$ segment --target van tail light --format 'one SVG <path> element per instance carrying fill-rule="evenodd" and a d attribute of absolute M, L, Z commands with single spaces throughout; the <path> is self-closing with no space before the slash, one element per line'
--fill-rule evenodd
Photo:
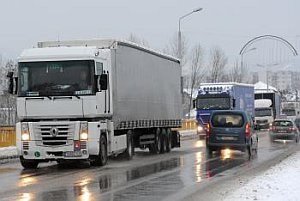
<path fill-rule="evenodd" d="M 206 126 L 206 136 L 208 137 L 210 135 L 210 131 L 211 127 L 209 122 Z"/>
<path fill-rule="evenodd" d="M 269 127 L 269 131 L 275 131 L 276 130 L 275 126 L 270 125 L 272 126 Z"/>
<path fill-rule="evenodd" d="M 245 134 L 246 138 L 248 138 L 250 134 L 250 126 L 248 122 L 245 126 Z"/>

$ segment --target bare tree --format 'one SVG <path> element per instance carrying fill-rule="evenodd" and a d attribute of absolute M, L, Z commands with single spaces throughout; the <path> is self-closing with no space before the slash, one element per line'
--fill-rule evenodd
<path fill-rule="evenodd" d="M 191 60 L 190 71 L 188 77 L 190 91 L 189 102 L 189 108 L 188 118 L 190 118 L 190 110 L 192 109 L 192 105 L 193 95 L 195 88 L 199 88 L 198 87 L 205 76 L 204 71 L 203 61 L 204 53 L 203 49 L 200 44 L 197 44 L 192 50 Z"/>
<path fill-rule="evenodd" d="M 134 34 L 132 32 L 127 39 L 129 41 L 142 45 L 146 47 L 149 47 L 149 43 L 144 39 L 142 39 Z"/>
<path fill-rule="evenodd" d="M 181 35 L 181 50 L 178 50 L 178 34 L 176 33 L 170 41 L 168 45 L 167 44 L 163 51 L 165 53 L 171 55 L 180 59 L 180 55 L 182 56 L 181 61 L 181 66 L 185 66 L 187 62 L 188 44 L 186 37 L 183 35 Z M 181 51 L 181 55 L 180 53 Z"/>
<path fill-rule="evenodd" d="M 1 65 L 0 72 L 1 77 L 0 82 L 1 93 L 0 100 L 0 112 L 1 110 L 0 119 L 0 124 L 5 125 L 12 125 L 15 123 L 16 113 L 16 104 L 15 97 L 7 93 L 8 85 L 8 80 L 6 76 L 9 71 L 13 71 L 16 72 L 16 62 L 13 60 L 8 60 Z"/>
<path fill-rule="evenodd" d="M 231 68 L 230 75 L 230 80 L 234 82 L 240 82 L 238 83 L 246 82 L 246 76 L 247 78 L 246 72 L 247 74 L 246 67 L 245 65 L 239 65 L 239 64 L 238 60 L 236 60 L 233 67 Z"/>
<path fill-rule="evenodd" d="M 223 50 L 218 47 L 216 47 L 212 49 L 211 54 L 210 66 L 208 67 L 210 68 L 209 79 L 212 82 L 219 82 L 224 75 L 224 70 L 228 60 L 223 51 Z"/>

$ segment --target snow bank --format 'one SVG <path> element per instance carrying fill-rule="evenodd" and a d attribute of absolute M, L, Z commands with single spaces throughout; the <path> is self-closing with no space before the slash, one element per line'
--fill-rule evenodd
<path fill-rule="evenodd" d="M 240 183 L 236 191 L 231 192 L 224 200 L 228 201 L 255 200 L 268 200 L 272 201 L 291 200 L 300 200 L 299 194 L 300 184 L 300 152 L 291 156 L 280 163 L 254 178 L 247 183 Z"/>
<path fill-rule="evenodd" d="M 6 147 L 0 148 L 0 159 L 5 159 L 10 158 L 17 157 L 17 150 L 15 146 L 9 146 L 11 147 Z"/>

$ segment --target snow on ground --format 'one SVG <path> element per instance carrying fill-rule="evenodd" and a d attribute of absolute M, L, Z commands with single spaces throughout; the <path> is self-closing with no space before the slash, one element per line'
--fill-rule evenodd
<path fill-rule="evenodd" d="M 300 151 L 284 160 L 280 163 L 274 166 L 268 170 L 260 174 L 252 179 L 247 183 L 241 183 L 237 190 L 232 192 L 228 194 L 224 200 L 227 201 L 258 200 L 262 200 L 279 201 L 284 200 L 288 201 L 293 200 L 300 200 Z"/>
<path fill-rule="evenodd" d="M 0 148 L 0 159 L 3 159 L 15 157 L 17 156 L 17 150 L 15 146 L 9 146 L 11 147 L 6 147 Z"/>

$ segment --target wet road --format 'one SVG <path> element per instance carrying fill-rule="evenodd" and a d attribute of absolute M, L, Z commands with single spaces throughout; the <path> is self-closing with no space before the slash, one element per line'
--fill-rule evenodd
<path fill-rule="evenodd" d="M 88 169 L 84 169 L 68 167 L 59 167 L 55 162 L 40 165 L 37 170 L 28 170 L 24 171 L 18 162 L 13 162 L 8 164 L 0 165 L 0 200 L 18 200 L 22 201 L 39 200 L 102 200 L 106 201 L 131 200 L 172 200 L 176 199 L 176 195 L 180 195 L 191 187 L 205 185 L 212 179 L 226 174 L 226 170 L 238 171 L 240 169 L 247 168 L 253 164 L 259 165 L 272 158 L 296 146 L 295 142 L 285 142 L 281 141 L 270 144 L 266 131 L 259 134 L 259 146 L 258 155 L 249 161 L 246 155 L 237 151 L 223 150 L 220 155 L 216 154 L 210 158 L 206 157 L 205 150 L 205 141 L 196 139 L 183 141 L 181 149 L 175 149 L 170 153 L 158 155 L 152 155 L 145 151 L 137 150 L 133 160 L 129 161 L 119 158 L 109 160 L 109 164 L 103 167 L 93 167 Z"/>

